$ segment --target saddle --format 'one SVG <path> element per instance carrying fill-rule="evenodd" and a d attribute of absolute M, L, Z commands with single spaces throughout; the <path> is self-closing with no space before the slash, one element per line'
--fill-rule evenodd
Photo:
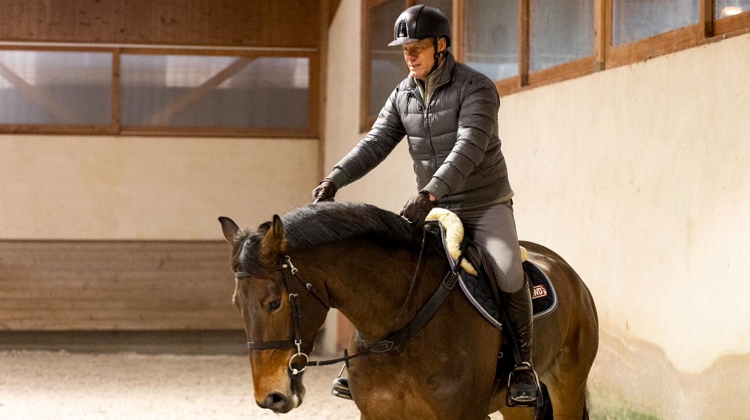
<path fill-rule="evenodd" d="M 500 308 L 501 303 L 496 301 L 493 289 L 497 283 L 490 266 L 489 255 L 477 245 L 465 238 L 463 226 L 458 216 L 448 210 L 440 208 L 434 208 L 426 218 L 437 226 L 447 258 L 452 269 L 459 272 L 459 284 L 461 289 L 474 308 L 491 324 L 497 328 L 502 329 L 502 314 Z M 557 309 L 558 299 L 553 285 L 547 275 L 535 264 L 527 259 L 527 250 L 521 246 L 521 253 L 524 272 L 531 290 L 534 320 L 542 318 L 551 314 Z M 460 262 L 460 269 L 456 270 L 457 260 L 463 255 Z"/>

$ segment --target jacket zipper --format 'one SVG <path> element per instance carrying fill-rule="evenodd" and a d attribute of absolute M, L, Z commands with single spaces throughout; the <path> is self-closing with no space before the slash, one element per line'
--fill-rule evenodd
<path fill-rule="evenodd" d="M 424 112 L 423 117 L 424 124 L 427 132 L 428 139 L 428 143 L 431 152 L 433 165 L 436 171 L 438 170 L 437 157 L 434 148 L 432 140 L 430 127 L 428 122 L 429 118 L 430 104 L 424 105 L 424 101 L 423 98 L 420 98 L 423 105 Z M 442 87 L 448 83 L 448 81 L 446 81 L 434 87 L 432 94 L 430 97 L 430 102 L 431 102 L 438 90 Z"/>
<path fill-rule="evenodd" d="M 432 164 L 437 172 L 437 159 L 433 144 L 432 142 L 431 133 L 428 121 L 429 113 L 429 106 L 425 106 L 424 100 L 418 92 L 419 92 L 417 87 L 414 92 L 417 92 L 415 95 L 420 103 L 420 110 L 422 114 L 422 121 L 426 131 L 427 137 L 427 141 L 431 155 Z"/>

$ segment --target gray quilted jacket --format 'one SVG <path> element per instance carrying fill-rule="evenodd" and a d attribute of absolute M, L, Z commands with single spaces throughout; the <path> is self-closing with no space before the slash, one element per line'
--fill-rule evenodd
<path fill-rule="evenodd" d="M 429 192 L 437 198 L 439 206 L 450 208 L 478 207 L 507 200 L 513 196 L 498 134 L 497 116 L 500 100 L 494 83 L 484 75 L 456 61 L 449 51 L 429 104 L 425 104 L 413 78 L 409 76 L 392 92 L 370 132 L 356 147 L 335 166 L 328 178 L 339 188 L 359 179 L 382 162 L 406 134 L 416 176 L 417 190 Z"/>

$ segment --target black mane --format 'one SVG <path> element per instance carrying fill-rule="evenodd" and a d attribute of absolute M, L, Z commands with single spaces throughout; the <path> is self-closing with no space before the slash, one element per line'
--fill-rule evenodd
<path fill-rule="evenodd" d="M 419 250 L 422 238 L 422 232 L 413 228 L 409 223 L 399 216 L 391 212 L 374 206 L 361 203 L 334 203 L 324 202 L 299 208 L 282 216 L 285 237 L 287 242 L 287 251 L 292 252 L 330 243 L 356 238 L 373 241 L 383 246 Z M 254 233 L 244 229 L 238 234 L 233 261 L 240 262 L 243 270 L 255 274 L 260 274 L 263 269 L 257 256 L 252 255 L 259 249 L 261 241 L 270 228 L 271 222 L 265 222 Z"/>

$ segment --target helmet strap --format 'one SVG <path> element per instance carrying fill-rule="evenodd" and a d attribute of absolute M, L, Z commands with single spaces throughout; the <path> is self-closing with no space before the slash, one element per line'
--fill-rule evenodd
<path fill-rule="evenodd" d="M 439 46 L 438 45 L 438 37 L 432 37 L 435 54 L 434 55 L 434 63 L 428 75 L 431 74 L 438 68 L 439 64 L 440 58 L 443 53 L 438 51 Z"/>

